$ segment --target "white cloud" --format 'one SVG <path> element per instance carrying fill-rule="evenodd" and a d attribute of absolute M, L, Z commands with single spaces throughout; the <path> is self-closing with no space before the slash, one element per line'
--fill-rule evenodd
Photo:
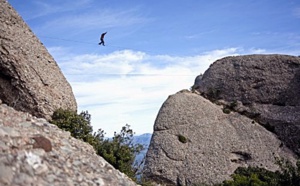
<path fill-rule="evenodd" d="M 140 13 L 138 8 L 125 9 L 117 9 L 119 10 L 111 9 L 107 9 L 100 8 L 98 9 L 92 9 L 83 13 L 74 13 L 62 14 L 59 16 L 53 16 L 52 18 L 40 25 L 38 29 L 39 33 L 47 33 L 50 29 L 53 34 L 55 32 L 53 31 L 66 32 L 66 30 L 69 34 L 76 33 L 87 33 L 87 31 L 91 31 L 107 29 L 115 28 L 128 27 L 133 25 L 140 26 L 144 23 L 148 22 L 151 19 L 143 17 Z"/>
<path fill-rule="evenodd" d="M 57 1 L 56 3 L 54 2 L 48 3 L 50 2 L 33 1 L 33 5 L 31 5 L 31 9 L 24 12 L 26 19 L 26 20 L 30 20 L 46 16 L 50 15 L 51 16 L 55 15 L 56 14 L 66 12 L 73 11 L 80 8 L 87 8 L 90 6 L 91 0 L 73 0 L 71 1 Z"/>
<path fill-rule="evenodd" d="M 130 124 L 135 132 L 139 134 L 148 132 L 152 132 L 154 122 L 159 109 L 168 96 L 177 92 L 183 89 L 188 89 L 192 86 L 197 75 L 204 72 L 212 62 L 219 58 L 230 55 L 235 55 L 239 52 L 237 48 L 229 48 L 229 49 L 210 51 L 201 55 L 184 57 L 164 55 L 149 55 L 145 53 L 128 50 L 118 51 L 105 55 L 93 54 L 89 54 L 77 56 L 70 56 L 56 59 L 65 75 L 72 86 L 79 107 L 79 111 L 88 110 L 92 117 L 92 123 L 94 130 L 101 128 L 105 130 L 108 136 L 112 136 L 114 131 L 119 131 L 126 123 Z M 58 48 L 53 49 L 49 48 L 51 52 L 59 53 Z M 60 54 L 55 56 L 64 56 Z"/>

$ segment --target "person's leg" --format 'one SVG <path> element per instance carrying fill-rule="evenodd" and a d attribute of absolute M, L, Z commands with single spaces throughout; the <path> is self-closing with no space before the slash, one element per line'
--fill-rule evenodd
<path fill-rule="evenodd" d="M 102 44 L 104 47 L 104 40 L 102 38 L 101 41 L 99 44 L 100 46 Z"/>

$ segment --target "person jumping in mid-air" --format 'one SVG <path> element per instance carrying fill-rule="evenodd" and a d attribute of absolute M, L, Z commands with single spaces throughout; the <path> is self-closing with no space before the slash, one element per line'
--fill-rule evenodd
<path fill-rule="evenodd" d="M 101 45 L 101 43 L 104 47 L 105 46 L 104 39 L 104 37 L 107 32 L 103 33 L 102 33 L 100 38 L 100 42 L 99 45 Z"/>

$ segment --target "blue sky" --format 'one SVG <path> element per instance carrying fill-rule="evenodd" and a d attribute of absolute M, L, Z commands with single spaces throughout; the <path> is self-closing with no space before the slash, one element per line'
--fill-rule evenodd
<path fill-rule="evenodd" d="M 300 55 L 300 2 L 296 0 L 263 0 L 259 1 L 249 0 L 236 1 L 232 0 L 215 0 L 211 1 L 197 0 L 182 1 L 176 0 L 154 1 L 78 0 L 28 0 L 22 3 L 18 0 L 7 0 L 14 7 L 53 56 L 62 70 L 72 87 L 78 104 L 78 111 L 87 110 L 91 113 L 94 130 L 101 128 L 105 130 L 108 136 L 112 136 L 114 131 L 119 131 L 127 122 L 137 134 L 152 132 L 154 122 L 159 109 L 168 96 L 182 89 L 187 89 L 191 87 L 197 75 L 204 72 L 212 62 L 220 58 L 231 55 L 257 54 L 277 53 L 281 54 Z M 107 31 L 105 38 L 106 46 L 98 46 L 100 34 Z"/>

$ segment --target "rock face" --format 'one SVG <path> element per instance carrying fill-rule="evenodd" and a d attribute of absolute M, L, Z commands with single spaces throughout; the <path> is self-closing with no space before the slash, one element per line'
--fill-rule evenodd
<path fill-rule="evenodd" d="M 225 114 L 222 110 L 222 106 L 216 105 L 199 95 L 186 91 L 182 91 L 168 97 L 162 106 L 155 121 L 154 130 L 149 149 L 147 153 L 144 171 L 144 176 L 159 183 L 165 183 L 171 185 L 189 185 L 203 183 L 211 184 L 221 182 L 229 178 L 236 168 L 240 166 L 257 166 L 276 171 L 278 167 L 275 163 L 275 157 L 284 157 L 294 162 L 294 154 L 285 147 L 279 139 L 272 133 L 251 119 L 236 112 Z"/>
<path fill-rule="evenodd" d="M 48 123 L 45 119 L 33 117 L 32 115 L 15 110 L 5 104 L 2 104 L 0 99 L 0 185 L 6 185 L 23 186 L 27 185 L 40 186 L 71 186 L 75 185 L 104 186 L 132 186 L 137 185 L 127 177 L 127 176 L 115 169 L 101 157 L 96 154 L 92 146 L 70 136 L 70 133 L 61 130 L 55 125 Z"/>
<path fill-rule="evenodd" d="M 13 8 L 8 3 L 6 0 L 0 0 L 0 76 L 0 98 L 5 103 L 19 110 L 28 112 L 36 116 L 50 118 L 54 110 L 60 108 L 76 110 L 77 108 L 76 102 L 71 87 L 63 75 L 59 67 L 43 45 Z"/>
<path fill-rule="evenodd" d="M 299 155 L 300 155 L 300 92 L 300 57 L 284 55 L 246 55 L 248 56 L 227 57 L 219 60 L 212 64 L 210 68 L 206 71 L 201 79 L 196 81 L 194 87 L 204 96 L 213 101 L 222 100 L 221 102 L 232 109 L 253 119 L 258 122 L 269 130 L 273 132 L 291 149 Z"/>

